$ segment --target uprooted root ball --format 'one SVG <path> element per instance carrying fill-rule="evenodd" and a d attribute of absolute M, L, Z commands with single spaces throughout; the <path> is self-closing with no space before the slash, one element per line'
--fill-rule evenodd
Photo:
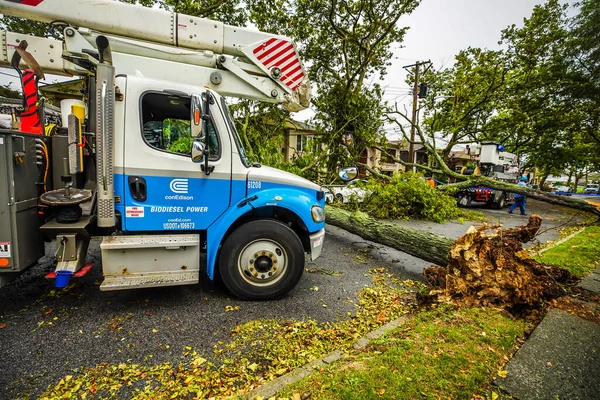
<path fill-rule="evenodd" d="M 553 298 L 566 294 L 563 284 L 575 280 L 568 271 L 558 267 L 543 265 L 529 257 L 528 251 L 523 250 L 522 244 L 532 240 L 540 228 L 542 219 L 535 214 L 530 217 L 527 225 L 512 229 L 501 229 L 499 225 L 472 227 L 450 247 L 450 264 L 446 267 L 431 266 L 424 271 L 427 283 L 434 288 L 428 293 L 439 301 L 471 306 L 484 306 L 491 305 L 509 308 L 515 306 L 534 306 L 539 304 L 541 300 Z"/>

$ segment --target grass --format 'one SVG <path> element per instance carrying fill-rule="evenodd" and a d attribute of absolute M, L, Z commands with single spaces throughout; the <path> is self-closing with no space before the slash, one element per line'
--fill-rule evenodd
<path fill-rule="evenodd" d="M 481 211 L 473 210 L 459 209 L 459 213 L 458 220 L 462 223 L 464 223 L 464 220 L 474 221 L 479 222 L 483 222 L 487 220 L 488 216 L 482 212 Z"/>
<path fill-rule="evenodd" d="M 291 398 L 294 393 L 309 394 L 311 399 L 371 399 L 376 398 L 407 399 L 495 397 L 490 382 L 517 347 L 517 339 L 523 336 L 528 324 L 522 320 L 518 320 L 492 309 L 468 308 L 452 308 L 448 306 L 441 307 L 413 315 L 402 326 L 371 343 L 366 350 L 356 353 L 313 374 L 287 389 L 283 396 Z"/>
<path fill-rule="evenodd" d="M 581 278 L 593 270 L 600 260 L 600 225 L 592 225 L 585 228 L 585 230 L 565 242 L 555 246 L 535 257 L 539 262 L 551 265 L 559 266 L 568 270 L 576 276 Z"/>

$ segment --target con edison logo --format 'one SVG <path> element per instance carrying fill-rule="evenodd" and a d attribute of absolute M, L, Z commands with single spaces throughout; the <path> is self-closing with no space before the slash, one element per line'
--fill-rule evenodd
<path fill-rule="evenodd" d="M 169 185 L 171 191 L 176 194 L 170 195 L 165 196 L 165 200 L 194 200 L 193 196 L 188 196 L 189 184 L 188 179 L 172 179 Z"/>
<path fill-rule="evenodd" d="M 170 188 L 173 193 L 182 194 L 187 194 L 188 192 L 188 179 L 173 179 L 170 183 Z"/>

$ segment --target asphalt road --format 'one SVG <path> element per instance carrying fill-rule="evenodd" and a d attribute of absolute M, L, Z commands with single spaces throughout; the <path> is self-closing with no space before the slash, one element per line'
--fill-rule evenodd
<path fill-rule="evenodd" d="M 359 289 L 371 284 L 370 269 L 384 267 L 401 278 L 420 279 L 419 274 L 428 263 L 384 246 L 369 243 L 338 228 L 328 227 L 324 250 L 317 262 L 307 262 L 307 267 L 312 273 L 305 273 L 297 287 L 284 299 L 267 302 L 245 302 L 231 297 L 225 289 L 203 278 L 200 285 L 110 292 L 101 292 L 98 287 L 102 279 L 99 262 L 99 239 L 92 242 L 87 262 L 96 262 L 96 267 L 68 290 L 55 290 L 50 281 L 44 279 L 44 275 L 53 269 L 53 257 L 46 257 L 15 281 L 0 290 L 0 324 L 7 324 L 0 332 L 0 399 L 11 398 L 23 393 L 29 393 L 35 397 L 79 366 L 93 367 L 103 362 L 114 363 L 127 362 L 142 363 L 179 362 L 183 346 L 192 346 L 208 356 L 214 344 L 221 340 L 227 342 L 230 330 L 241 323 L 262 318 L 307 319 L 330 321 L 346 318 L 348 312 L 353 310 Z M 542 230 L 549 229 L 539 238 L 543 241 L 558 238 L 556 230 L 564 224 L 572 224 L 582 219 L 565 209 L 529 201 L 528 213 L 538 212 L 544 219 Z M 399 223 L 451 237 L 458 237 L 468 229 L 470 223 L 437 224 L 420 221 L 398 222 Z M 509 227 L 526 223 L 526 218 L 516 214 L 510 215 L 504 210 L 485 210 L 492 220 L 497 220 Z M 48 244 L 46 254 L 55 254 L 53 244 Z M 239 310 L 226 312 L 226 306 L 240 306 Z M 341 274 L 329 274 L 330 270 Z"/>

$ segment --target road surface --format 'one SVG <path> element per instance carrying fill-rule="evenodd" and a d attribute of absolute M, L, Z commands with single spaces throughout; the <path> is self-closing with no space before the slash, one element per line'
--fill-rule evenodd
<path fill-rule="evenodd" d="M 305 273 L 297 287 L 284 299 L 268 302 L 248 302 L 235 299 L 223 288 L 204 279 L 200 285 L 110 292 L 100 292 L 98 286 L 102 278 L 99 265 L 68 290 L 57 290 L 43 276 L 53 269 L 53 257 L 45 257 L 18 279 L 0 290 L 0 325 L 7 324 L 0 331 L 0 398 L 11 398 L 23 393 L 29 393 L 35 397 L 80 366 L 90 367 L 106 362 L 158 363 L 168 361 L 176 363 L 180 360 L 182 346 L 191 346 L 209 355 L 213 345 L 219 341 L 227 341 L 232 328 L 245 322 L 262 318 L 307 319 L 330 321 L 346 318 L 348 311 L 352 311 L 360 289 L 371 284 L 370 269 L 384 267 L 401 278 L 420 279 L 419 273 L 430 264 L 384 246 L 367 242 L 338 228 L 329 226 L 323 254 L 316 262 L 308 262 L 306 267 L 313 273 Z M 563 208 L 530 201 L 527 212 L 541 214 L 544 219 L 540 241 L 553 240 L 559 236 L 556 230 L 564 224 L 570 225 L 583 219 Z M 465 232 L 471 224 L 457 222 L 442 224 L 420 221 L 397 221 L 397 223 L 455 238 Z M 516 214 L 510 215 L 504 210 L 483 210 L 492 221 L 499 221 L 510 227 L 525 223 L 527 218 Z M 87 260 L 99 264 L 99 240 L 94 239 Z M 54 255 L 54 244 L 48 244 L 47 254 Z M 239 310 L 227 312 L 225 306 L 240 306 Z"/>

